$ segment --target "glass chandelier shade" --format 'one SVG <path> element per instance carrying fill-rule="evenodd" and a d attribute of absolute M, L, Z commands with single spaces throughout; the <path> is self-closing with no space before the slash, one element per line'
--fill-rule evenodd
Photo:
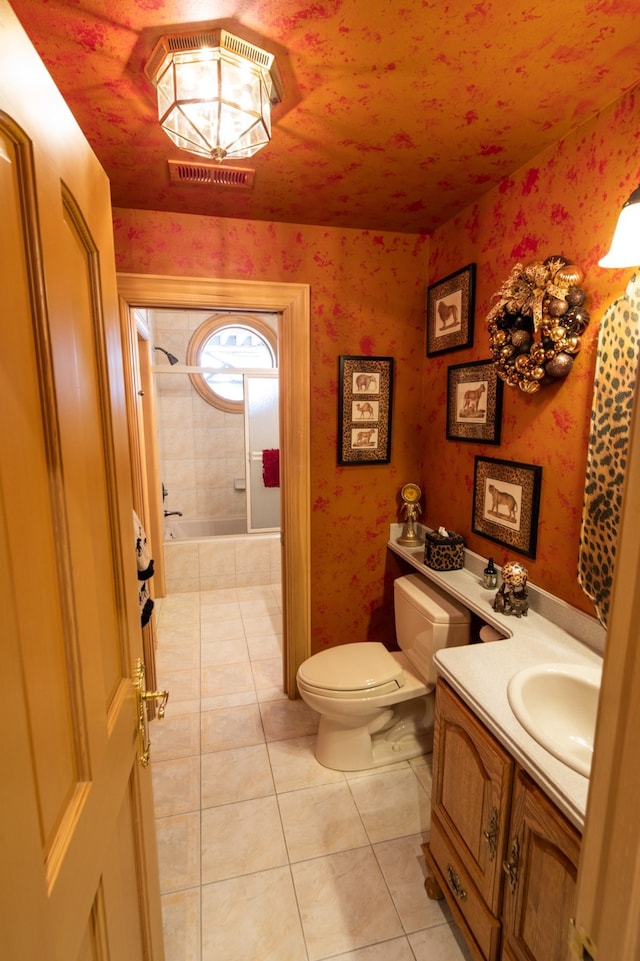
<path fill-rule="evenodd" d="M 279 80 L 272 55 L 220 29 L 197 35 L 180 35 L 160 38 L 145 70 L 157 89 L 159 124 L 178 148 L 216 161 L 250 157 L 267 144 L 271 137 L 271 105 L 280 101 Z"/>
<path fill-rule="evenodd" d="M 640 267 L 640 186 L 631 195 L 622 207 L 616 227 L 609 252 L 599 261 L 599 266 L 609 268 Z"/>

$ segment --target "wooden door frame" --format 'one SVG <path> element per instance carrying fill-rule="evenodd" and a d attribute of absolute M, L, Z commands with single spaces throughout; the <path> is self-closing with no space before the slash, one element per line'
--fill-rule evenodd
<path fill-rule="evenodd" d="M 282 500 L 281 511 L 283 620 L 283 666 L 285 691 L 291 699 L 297 695 L 296 678 L 297 668 L 310 654 L 310 294 L 308 285 L 121 273 L 117 275 L 122 330 L 130 329 L 132 308 L 234 308 L 246 310 L 267 310 L 279 313 L 280 379 L 281 396 L 286 401 L 280 405 L 281 460 L 280 467 Z"/>

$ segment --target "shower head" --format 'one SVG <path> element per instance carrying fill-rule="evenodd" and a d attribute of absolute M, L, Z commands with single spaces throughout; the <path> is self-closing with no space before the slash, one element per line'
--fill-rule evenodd
<path fill-rule="evenodd" d="M 163 348 L 158 346 L 154 346 L 153 350 L 158 350 L 164 353 L 167 357 L 171 366 L 180 363 L 179 359 L 174 355 Z"/>

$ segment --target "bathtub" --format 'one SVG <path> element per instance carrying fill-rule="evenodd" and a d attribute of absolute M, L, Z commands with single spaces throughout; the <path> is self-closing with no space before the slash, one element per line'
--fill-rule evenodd
<path fill-rule="evenodd" d="M 163 549 L 166 587 L 167 593 L 201 591 L 269 585 L 278 587 L 281 582 L 281 553 L 280 532 L 247 533 L 244 518 L 213 520 L 172 517 L 166 519 Z"/>
<path fill-rule="evenodd" d="M 244 517 L 218 519 L 169 517 L 165 522 L 165 539 L 178 540 L 247 534 L 246 523 Z"/>

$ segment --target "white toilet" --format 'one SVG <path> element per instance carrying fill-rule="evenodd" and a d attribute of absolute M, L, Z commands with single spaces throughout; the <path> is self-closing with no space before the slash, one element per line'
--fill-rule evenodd
<path fill-rule="evenodd" d="M 313 655 L 300 666 L 297 675 L 298 690 L 305 702 L 320 715 L 316 749 L 317 760 L 328 768 L 345 771 L 363 770 L 428 753 L 432 750 L 436 671 L 432 657 L 438 649 L 469 644 L 470 612 L 416 573 L 397 579 L 394 584 L 394 599 L 396 634 L 400 652 L 389 652 L 382 643 L 364 642 L 341 645 Z"/>

